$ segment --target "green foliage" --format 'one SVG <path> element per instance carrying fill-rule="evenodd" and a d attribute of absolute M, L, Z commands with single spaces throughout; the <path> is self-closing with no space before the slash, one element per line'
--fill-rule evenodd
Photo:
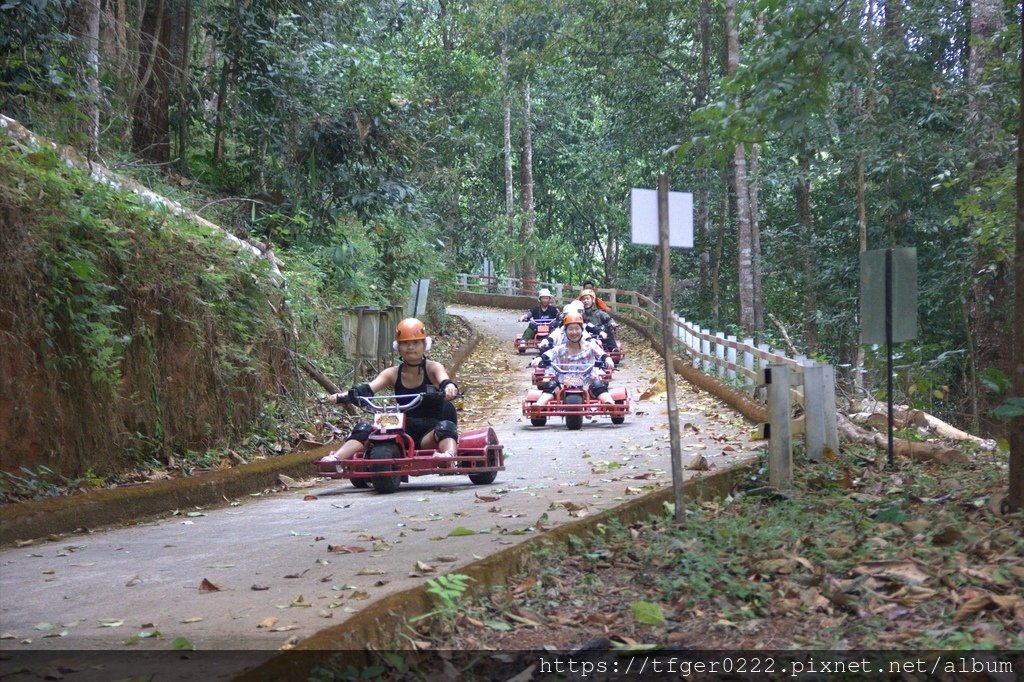
<path fill-rule="evenodd" d="M 447 627 L 452 626 L 460 612 L 464 609 L 463 596 L 473 578 L 462 574 L 450 574 L 427 579 L 427 591 L 434 599 L 436 605 L 434 609 L 427 613 L 411 618 L 409 622 L 413 624 L 429 618 L 437 618 Z"/>

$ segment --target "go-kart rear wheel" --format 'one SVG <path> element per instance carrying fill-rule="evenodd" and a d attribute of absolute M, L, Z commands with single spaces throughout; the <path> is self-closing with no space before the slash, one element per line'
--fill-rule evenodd
<path fill-rule="evenodd" d="M 583 414 L 565 415 L 565 422 L 568 430 L 581 430 L 583 422 Z M 582 405 L 584 401 L 583 396 L 577 393 L 573 393 L 565 396 L 564 403 L 567 405 Z"/>
<path fill-rule="evenodd" d="M 616 425 L 624 423 L 625 419 L 625 415 L 624 414 L 620 416 L 611 416 L 611 423 Z M 614 404 L 620 405 L 624 405 L 625 401 L 623 400 L 616 400 Z"/>
<path fill-rule="evenodd" d="M 365 489 L 369 487 L 370 483 L 369 479 L 363 478 L 354 478 L 349 480 L 354 488 Z"/>
<path fill-rule="evenodd" d="M 497 475 L 497 471 L 490 471 L 488 472 L 470 473 L 468 476 L 471 482 L 476 485 L 488 485 L 494 482 Z M 488 451 L 486 466 L 491 467 L 496 466 L 495 456 L 493 452 Z"/>
<path fill-rule="evenodd" d="M 526 350 L 526 349 L 525 345 L 520 345 L 518 348 L 518 353 L 521 354 L 525 354 Z"/>
<path fill-rule="evenodd" d="M 366 459 L 396 459 L 401 458 L 402 454 L 400 447 L 394 442 L 382 442 L 374 446 L 366 454 Z M 400 485 L 401 476 L 393 476 L 374 476 L 369 480 L 376 492 L 383 494 L 395 493 Z M 391 471 L 390 464 L 372 467 L 371 472 Z"/>
<path fill-rule="evenodd" d="M 547 417 L 533 417 L 530 419 L 532 426 L 545 426 L 547 422 Z"/>

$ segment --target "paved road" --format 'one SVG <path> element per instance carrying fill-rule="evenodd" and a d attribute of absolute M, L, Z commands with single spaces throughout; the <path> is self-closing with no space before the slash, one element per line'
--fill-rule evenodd
<path fill-rule="evenodd" d="M 533 524 L 546 512 L 549 528 L 570 521 L 576 515 L 604 510 L 654 487 L 671 485 L 664 397 L 636 400 L 663 371 L 652 350 L 629 352 L 614 381 L 626 385 L 635 403 L 625 425 L 614 426 L 604 419 L 569 433 L 557 418 L 545 427 L 532 427 L 520 414 L 520 400 L 528 385 L 527 359 L 513 352 L 511 341 L 521 328 L 514 312 L 457 305 L 450 311 L 465 317 L 479 330 L 483 341 L 468 362 L 495 369 L 493 385 L 462 385 L 467 393 L 459 427 L 493 425 L 506 449 L 506 468 L 491 486 L 474 486 L 464 477 L 418 477 L 390 496 L 353 488 L 346 481 L 311 481 L 313 487 L 246 498 L 218 508 L 189 511 L 155 522 L 0 551 L 0 650 L 123 649 L 168 649 L 175 638 L 184 636 L 198 649 L 273 650 L 343 621 L 375 599 L 424 581 L 423 563 L 445 573 L 531 536 Z M 684 460 L 702 454 L 717 468 L 752 455 L 743 420 L 724 405 L 680 382 L 680 420 L 693 426 L 685 429 Z M 474 535 L 450 536 L 459 527 L 475 531 Z"/>

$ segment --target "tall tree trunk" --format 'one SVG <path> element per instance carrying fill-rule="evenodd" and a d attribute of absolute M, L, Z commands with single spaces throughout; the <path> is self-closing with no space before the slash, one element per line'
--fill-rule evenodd
<path fill-rule="evenodd" d="M 983 182 L 985 175 L 998 166 L 1001 160 L 1000 146 L 1003 142 L 1003 129 L 998 120 L 998 108 L 991 97 L 992 77 L 988 73 L 990 65 L 1001 57 L 993 44 L 1002 27 L 1002 3 L 998 0 L 971 0 L 971 33 L 968 78 L 967 126 L 971 133 L 970 157 L 973 163 L 970 179 L 972 190 Z M 1008 367 L 1009 359 L 1005 353 L 1005 346 L 1010 330 L 1006 330 L 1005 321 L 1008 311 L 1001 309 L 1000 304 L 1009 300 L 1005 272 L 998 269 L 994 274 L 989 274 L 979 248 L 975 242 L 971 269 L 974 274 L 971 278 L 973 285 L 969 295 L 967 333 L 974 338 L 968 338 L 968 369 L 969 377 L 968 388 L 972 411 L 972 431 L 977 432 L 980 426 L 981 409 L 979 403 L 977 376 L 980 368 L 987 365 L 1002 368 Z"/>
<path fill-rule="evenodd" d="M 761 270 L 761 248 L 758 213 L 759 183 L 759 157 L 760 145 L 756 143 L 752 145 L 750 167 L 750 197 L 749 201 L 752 261 L 753 297 L 754 323 L 755 330 L 762 330 L 764 326 L 764 317 Z M 756 26 L 756 33 L 759 38 L 764 34 L 765 16 L 762 12 L 757 15 Z"/>
<path fill-rule="evenodd" d="M 503 117 L 503 152 L 504 174 L 506 233 L 510 240 L 516 241 L 518 237 L 515 226 L 515 213 L 516 209 L 514 195 L 511 132 L 511 98 L 508 85 L 508 42 L 503 38 L 501 46 L 501 61 L 502 83 L 504 88 Z M 510 276 L 515 277 L 518 269 L 518 263 L 510 263 Z"/>
<path fill-rule="evenodd" d="M 171 41 L 172 22 L 167 19 L 174 14 L 171 6 L 174 0 L 152 0 L 147 3 L 143 17 L 140 39 L 140 46 L 143 50 L 139 65 L 139 86 L 132 109 L 132 149 L 144 158 L 157 163 L 166 163 L 170 158 L 169 110 L 171 74 L 169 46 Z"/>
<path fill-rule="evenodd" d="M 188 169 L 187 158 L 189 139 L 189 123 L 191 116 L 189 95 L 190 83 L 190 69 L 193 15 L 193 0 L 184 0 L 184 25 L 181 42 L 181 56 L 179 64 L 177 140 L 178 146 L 178 160 L 179 172 L 186 174 Z"/>
<path fill-rule="evenodd" d="M 524 245 L 528 243 L 532 235 L 536 219 L 533 194 L 533 175 L 532 162 L 533 158 L 532 139 L 532 107 L 529 80 L 522 85 L 523 117 L 523 126 L 520 175 L 521 175 L 521 206 L 523 214 L 519 233 L 520 244 Z M 533 261 L 529 253 L 525 253 L 522 262 L 522 277 L 524 282 L 536 279 Z"/>
<path fill-rule="evenodd" d="M 724 235 L 728 222 L 728 209 L 729 183 L 727 171 L 724 167 L 721 174 L 723 187 L 722 187 L 719 205 L 719 222 L 713 259 L 711 265 L 711 276 L 712 298 L 711 302 L 712 324 L 713 329 L 720 329 L 720 277 L 721 265 L 724 247 Z"/>
<path fill-rule="evenodd" d="M 230 57 L 225 53 L 217 90 L 213 150 L 213 159 L 215 164 L 223 164 L 225 157 L 227 102 L 228 97 L 229 83 L 233 75 L 233 64 Z"/>
<path fill-rule="evenodd" d="M 699 251 L 699 270 L 701 298 L 702 302 L 708 302 L 711 296 L 710 266 L 711 262 L 710 225 L 710 171 L 703 165 L 697 169 L 696 218 L 696 240 Z M 701 0 L 699 12 L 698 30 L 700 46 L 700 64 L 698 76 L 695 107 L 700 108 L 706 104 L 710 89 L 710 74 L 712 19 L 710 0 Z"/>
<path fill-rule="evenodd" d="M 813 246 L 813 220 L 809 180 L 810 170 L 810 154 L 805 151 L 799 155 L 797 179 L 794 184 L 794 191 L 797 207 L 797 212 L 803 238 L 802 260 L 804 276 L 805 299 L 804 336 L 807 354 L 812 354 L 817 351 L 818 341 L 816 286 L 813 268 L 814 259 Z"/>
<path fill-rule="evenodd" d="M 1017 156 L 1016 181 L 1016 239 L 1013 263 L 1014 281 L 1014 323 L 1012 332 L 1013 366 L 1012 374 L 1013 386 L 1012 395 L 1024 401 L 1024 50 L 1020 50 L 1019 70 Z M 1011 418 L 1009 427 L 1010 443 L 1009 478 L 1007 505 L 1010 512 L 1018 512 L 1024 509 L 1024 415 Z M 1024 11 L 1021 15 L 1021 45 L 1024 45 Z"/>
<path fill-rule="evenodd" d="M 101 13 L 100 0 L 83 0 L 75 6 L 76 24 L 76 34 L 80 36 L 81 52 L 83 59 L 82 70 L 88 94 L 82 131 L 86 141 L 86 150 L 89 157 L 95 156 L 98 151 L 100 122 L 100 105 L 102 98 L 99 79 L 100 73 L 100 21 Z"/>
<path fill-rule="evenodd" d="M 875 0 L 867 0 L 865 7 L 865 39 L 867 59 L 866 91 L 863 96 L 857 99 L 855 104 L 857 117 L 862 116 L 869 121 L 872 119 L 874 110 L 874 95 L 873 91 L 874 69 L 873 41 L 875 26 Z M 861 148 L 858 154 L 856 183 L 858 232 L 858 255 L 864 254 L 868 247 L 867 230 L 865 160 L 864 147 L 866 146 L 869 127 L 862 122 L 860 126 L 860 134 Z M 865 353 L 864 346 L 859 343 L 859 338 L 854 338 L 855 352 L 852 381 L 858 395 L 863 388 L 864 378 Z"/>
<path fill-rule="evenodd" d="M 753 333 L 756 327 L 754 305 L 753 242 L 750 215 L 745 150 L 743 144 L 736 144 L 733 155 L 734 181 L 736 200 L 736 211 L 738 234 L 738 270 L 739 324 L 749 333 Z M 739 56 L 738 32 L 735 18 L 736 0 L 726 0 L 725 16 L 727 39 L 727 75 L 733 75 L 738 68 Z"/>

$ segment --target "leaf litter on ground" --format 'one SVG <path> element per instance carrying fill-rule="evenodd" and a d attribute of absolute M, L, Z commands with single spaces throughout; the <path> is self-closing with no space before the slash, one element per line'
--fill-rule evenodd
<path fill-rule="evenodd" d="M 546 544 L 531 556 L 523 573 L 463 609 L 454 625 L 426 619 L 416 624 L 416 637 L 435 649 L 575 649 L 602 636 L 615 645 L 651 645 L 705 649 L 1024 649 L 1024 547 L 1021 515 L 1001 515 L 986 502 L 1006 492 L 1006 454 L 974 452 L 970 466 L 954 471 L 942 465 L 898 460 L 896 470 L 887 469 L 884 454 L 852 446 L 830 462 L 798 467 L 793 488 L 783 495 L 767 490 L 767 471 L 763 463 L 743 486 L 724 499 L 688 502 L 683 524 L 676 526 L 670 513 L 626 526 L 606 523 L 589 538 L 571 538 L 567 547 Z M 515 613 L 537 614 L 528 627 Z"/>

